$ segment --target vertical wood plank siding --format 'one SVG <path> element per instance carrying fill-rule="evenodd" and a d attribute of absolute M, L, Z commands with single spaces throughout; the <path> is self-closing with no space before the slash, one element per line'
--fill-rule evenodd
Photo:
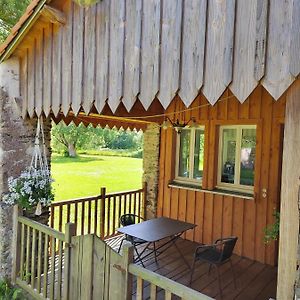
<path fill-rule="evenodd" d="M 235 0 L 217 1 L 195 0 L 103 0 L 88 8 L 83 8 L 68 0 L 61 7 L 66 17 L 66 25 L 48 25 L 46 19 L 38 20 L 18 47 L 16 52 L 22 59 L 21 93 L 24 105 L 23 114 L 32 117 L 34 113 L 41 114 L 43 110 L 47 117 L 51 111 L 56 115 L 61 111 L 66 117 L 70 108 L 76 115 L 81 108 L 88 114 L 93 105 L 100 114 L 107 102 L 113 114 L 122 102 L 121 108 L 129 111 L 134 107 L 136 99 L 140 100 L 146 111 L 156 97 L 163 107 L 167 108 L 176 94 L 180 95 L 185 105 L 189 106 L 201 91 L 213 105 L 228 87 L 242 103 L 260 82 L 276 101 L 284 93 L 300 71 L 297 53 L 300 51 L 299 34 L 296 29 L 300 18 L 300 11 L 298 1 L 289 0 L 285 1 L 278 0 L 270 1 L 260 0 Z M 43 80 L 41 80 L 41 70 L 43 70 Z"/>
<path fill-rule="evenodd" d="M 175 162 L 175 152 L 172 148 L 175 142 L 174 134 L 171 129 L 162 131 L 160 153 L 160 172 L 158 204 L 158 215 L 183 220 L 197 224 L 195 230 L 185 234 L 187 239 L 201 243 L 212 243 L 217 237 L 236 235 L 239 239 L 235 250 L 237 254 L 269 264 L 275 264 L 277 260 L 277 249 L 276 242 L 266 246 L 263 241 L 264 233 L 263 229 L 268 224 L 274 223 L 273 213 L 279 206 L 281 155 L 281 131 L 285 113 L 285 95 L 280 98 L 278 102 L 274 102 L 269 94 L 263 87 L 259 85 L 244 103 L 240 104 L 236 98 L 230 98 L 219 102 L 214 106 L 206 106 L 196 109 L 193 113 L 199 123 L 205 125 L 206 134 L 205 139 L 205 159 L 203 185 L 204 189 L 213 189 L 216 183 L 217 169 L 218 125 L 227 124 L 257 124 L 257 137 L 255 175 L 255 199 L 251 200 L 229 195 L 218 195 L 207 192 L 169 186 L 169 182 L 174 178 L 173 166 Z M 178 96 L 166 112 L 170 113 L 180 106 L 181 101 Z M 203 96 L 198 96 L 192 106 L 204 105 L 206 101 Z M 187 112 L 179 116 L 179 120 L 188 120 Z M 267 197 L 263 199 L 262 192 L 263 187 L 267 190 Z M 226 91 L 224 97 L 232 95 Z"/>

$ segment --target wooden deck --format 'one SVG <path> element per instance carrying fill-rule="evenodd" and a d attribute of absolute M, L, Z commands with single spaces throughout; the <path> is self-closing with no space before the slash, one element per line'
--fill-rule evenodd
<path fill-rule="evenodd" d="M 245 300 L 251 299 L 266 300 L 276 297 L 277 273 L 277 268 L 262 264 L 240 256 L 234 255 L 232 258 L 237 281 L 237 287 L 235 290 L 229 264 L 221 265 L 220 270 L 223 296 L 221 298 L 218 291 L 218 286 L 215 273 L 212 271 L 208 276 L 208 264 L 197 263 L 191 287 L 211 297 L 218 299 L 230 300 L 234 299 Z M 152 257 L 144 262 L 146 268 L 188 286 L 190 271 L 184 263 L 175 248 L 172 247 L 158 257 L 157 265 Z M 190 264 L 191 263 L 194 251 L 197 244 L 186 240 L 180 239 L 178 245 Z M 115 238 L 108 242 L 114 249 L 117 249 L 120 238 Z M 149 284 L 145 282 L 146 290 L 143 299 L 149 299 L 150 289 Z M 164 299 L 163 292 L 158 290 L 157 299 Z M 133 299 L 136 298 L 134 285 L 133 292 Z"/>

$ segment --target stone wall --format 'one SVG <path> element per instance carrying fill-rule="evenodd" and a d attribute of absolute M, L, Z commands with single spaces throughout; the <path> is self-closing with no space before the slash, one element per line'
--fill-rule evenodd
<path fill-rule="evenodd" d="M 144 170 L 143 177 L 143 182 L 147 182 L 147 189 L 146 218 L 148 219 L 156 217 L 157 209 L 158 180 L 159 164 L 159 154 L 160 132 L 160 127 L 155 124 L 150 124 L 147 129 L 144 133 L 144 141 L 143 172 Z"/>
<path fill-rule="evenodd" d="M 12 60 L 0 65 L 0 277 L 10 277 L 11 273 L 13 247 L 12 243 L 13 229 L 13 209 L 1 201 L 3 194 L 8 191 L 7 180 L 10 177 L 17 177 L 24 169 L 30 165 L 34 144 L 37 120 L 36 119 L 28 120 L 23 120 L 20 116 L 20 108 L 17 101 L 19 89 L 18 84 L 18 61 Z M 44 125 L 45 131 L 46 147 L 50 149 L 50 137 L 51 123 L 48 119 Z M 47 156 L 50 158 L 50 150 Z M 44 223 L 48 220 L 43 218 Z"/>

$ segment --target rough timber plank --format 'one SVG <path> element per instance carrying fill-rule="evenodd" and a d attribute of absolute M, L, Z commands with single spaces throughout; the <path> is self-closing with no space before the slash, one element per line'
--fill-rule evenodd
<path fill-rule="evenodd" d="M 66 25 L 64 25 L 65 29 L 63 30 L 62 51 L 62 70 L 63 74 L 62 81 L 62 105 L 61 109 L 65 117 L 68 113 L 72 102 L 72 93 L 71 89 L 72 83 L 71 84 L 72 76 L 72 42 L 73 20 L 73 9 L 74 1 L 67 1 L 66 7 L 67 13 L 67 20 Z"/>
<path fill-rule="evenodd" d="M 254 77 L 258 81 L 263 77 L 265 70 L 265 60 L 267 33 L 267 25 L 268 5 L 268 1 L 264 0 L 257 0 L 256 13 L 256 37 L 255 48 L 256 48 L 255 59 Z"/>
<path fill-rule="evenodd" d="M 52 112 L 53 112 L 56 117 L 60 111 L 61 99 L 61 86 L 62 70 L 61 66 L 62 46 L 62 31 L 61 31 L 59 26 L 57 25 L 53 25 L 54 30 L 53 37 L 53 53 L 52 60 L 53 58 L 52 80 Z"/>
<path fill-rule="evenodd" d="M 292 18 L 291 39 L 290 52 L 291 50 L 290 57 L 290 71 L 293 76 L 298 76 L 300 71 L 300 61 L 299 57 L 300 41 L 300 29 L 299 31 L 300 25 L 300 1 L 293 1 Z"/>
<path fill-rule="evenodd" d="M 35 64 L 35 47 L 30 48 L 32 49 L 28 49 L 28 113 L 31 118 L 32 118 L 34 114 L 35 100 L 35 78 L 34 74 Z"/>
<path fill-rule="evenodd" d="M 289 69 L 290 63 L 290 45 L 291 33 L 290 29 L 292 20 L 292 0 L 285 1 L 275 0 L 270 2 L 269 11 L 269 23 L 267 44 L 268 46 L 266 56 L 267 62 L 265 75 L 262 81 L 263 85 L 276 101 L 293 81 L 294 77 L 290 73 Z"/>
<path fill-rule="evenodd" d="M 231 80 L 232 66 L 233 33 L 235 10 L 235 0 L 228 0 L 226 1 L 208 1 L 208 12 L 206 44 L 206 57 L 205 66 L 204 83 L 202 91 L 205 96 L 211 104 L 214 104 L 222 94 Z"/>
<path fill-rule="evenodd" d="M 124 95 L 122 101 L 128 111 L 131 109 L 135 102 L 137 95 L 139 91 L 140 69 L 140 55 L 141 33 L 141 18 L 142 0 L 130 0 L 126 2 L 126 19 L 125 38 L 124 61 Z"/>
<path fill-rule="evenodd" d="M 36 83 L 35 87 L 36 93 L 35 91 L 36 97 L 35 110 L 37 115 L 40 116 L 42 112 L 43 94 L 43 62 L 42 58 L 43 52 L 43 39 L 44 35 L 43 34 L 43 30 L 41 30 L 36 42 L 36 62 L 35 69 Z"/>
<path fill-rule="evenodd" d="M 150 105 L 152 101 L 155 97 L 158 91 L 159 87 L 159 52 L 160 30 L 160 0 L 144 0 L 143 3 L 142 37 L 141 50 L 141 74 L 140 93 L 139 98 L 143 104 L 146 110 Z"/>
<path fill-rule="evenodd" d="M 109 58 L 109 78 L 108 103 L 112 111 L 115 112 L 120 103 L 120 100 L 122 96 L 123 88 L 123 65 L 124 43 L 124 28 L 125 6 L 125 0 L 110 0 L 110 35 Z"/>
<path fill-rule="evenodd" d="M 83 72 L 83 94 L 82 105 L 84 110 L 86 114 L 88 114 L 94 102 L 94 88 L 95 66 L 95 23 L 96 7 L 94 4 L 93 6 L 85 8 L 84 29 L 84 52 L 83 65 L 84 63 Z"/>
<path fill-rule="evenodd" d="M 108 58 L 109 36 L 109 21 L 110 1 L 100 1 L 97 5 L 96 28 L 96 82 L 95 86 L 96 92 L 95 106 L 98 112 L 101 113 L 106 101 L 108 93 Z"/>
<path fill-rule="evenodd" d="M 184 1 L 183 11 L 184 10 L 183 16 L 182 37 L 181 78 L 179 95 L 184 103 L 188 107 L 196 97 L 202 85 L 203 81 L 204 50 L 205 48 L 206 16 L 207 0 L 191 0 L 189 1 Z"/>
<path fill-rule="evenodd" d="M 182 13 L 182 0 L 167 0 L 163 1 L 161 21 L 162 22 L 161 43 L 161 52 L 160 75 L 160 88 L 158 96 L 159 99 L 164 108 L 167 108 L 171 101 L 174 97 L 178 89 L 179 85 L 179 76 L 180 54 L 181 31 Z"/>
<path fill-rule="evenodd" d="M 83 40 L 84 20 L 83 15 L 84 9 L 77 5 L 74 5 L 73 36 L 73 61 L 72 84 L 72 108 L 74 113 L 77 114 L 81 107 L 82 100 L 83 78 L 82 57 L 83 59 Z"/>
<path fill-rule="evenodd" d="M 300 104 L 299 100 L 300 94 L 300 81 L 298 80 L 291 88 L 287 94 L 287 101 L 285 123 L 283 153 L 282 176 L 281 201 L 280 218 L 279 262 L 278 267 L 278 276 L 277 299 L 292 299 L 294 295 L 295 273 L 297 269 L 297 256 L 299 228 L 299 206 L 298 208 L 299 195 L 300 145 L 300 124 L 299 120 L 300 110 Z"/>
<path fill-rule="evenodd" d="M 257 85 L 257 80 L 255 80 L 254 75 L 256 40 L 256 12 L 257 0 L 242 0 L 237 2 L 237 8 L 235 30 L 234 57 L 234 61 L 236 62 L 233 67 L 233 79 L 230 88 L 237 98 L 243 103 Z"/>
<path fill-rule="evenodd" d="M 26 50 L 26 54 L 22 57 L 21 64 L 21 70 L 20 74 L 21 84 L 21 94 L 23 98 L 22 111 L 22 117 L 25 118 L 27 114 L 27 110 L 28 92 L 28 73 L 27 75 L 28 67 L 28 50 Z"/>

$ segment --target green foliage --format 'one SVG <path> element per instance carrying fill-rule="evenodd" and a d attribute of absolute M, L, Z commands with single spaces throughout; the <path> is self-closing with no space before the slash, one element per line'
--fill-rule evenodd
<path fill-rule="evenodd" d="M 30 2 L 30 0 L 0 0 L 0 8 L 1 6 L 0 13 L 0 43 L 2 43 L 5 39 L 9 33 L 11 29 L 17 22 L 24 12 L 26 8 Z"/>
<path fill-rule="evenodd" d="M 265 235 L 264 238 L 264 242 L 267 244 L 274 240 L 277 240 L 279 236 L 280 222 L 280 213 L 277 211 L 275 211 L 273 215 L 275 218 L 275 222 L 272 224 L 265 227 L 264 230 Z"/>
<path fill-rule="evenodd" d="M 0 300 L 24 300 L 26 299 L 22 293 L 21 289 L 13 287 L 9 282 L 7 279 L 4 279 L 0 281 Z"/>
<path fill-rule="evenodd" d="M 91 126 L 85 127 L 82 123 L 77 127 L 73 123 L 68 126 L 61 122 L 57 125 L 53 124 L 52 131 L 52 147 L 53 151 L 61 154 L 70 153 L 70 147 L 74 147 L 75 151 L 88 151 L 92 150 L 99 151 L 106 148 L 111 149 L 124 149 L 139 150 L 142 148 L 143 136 L 142 132 L 119 130 L 104 128 L 95 128 Z"/>

